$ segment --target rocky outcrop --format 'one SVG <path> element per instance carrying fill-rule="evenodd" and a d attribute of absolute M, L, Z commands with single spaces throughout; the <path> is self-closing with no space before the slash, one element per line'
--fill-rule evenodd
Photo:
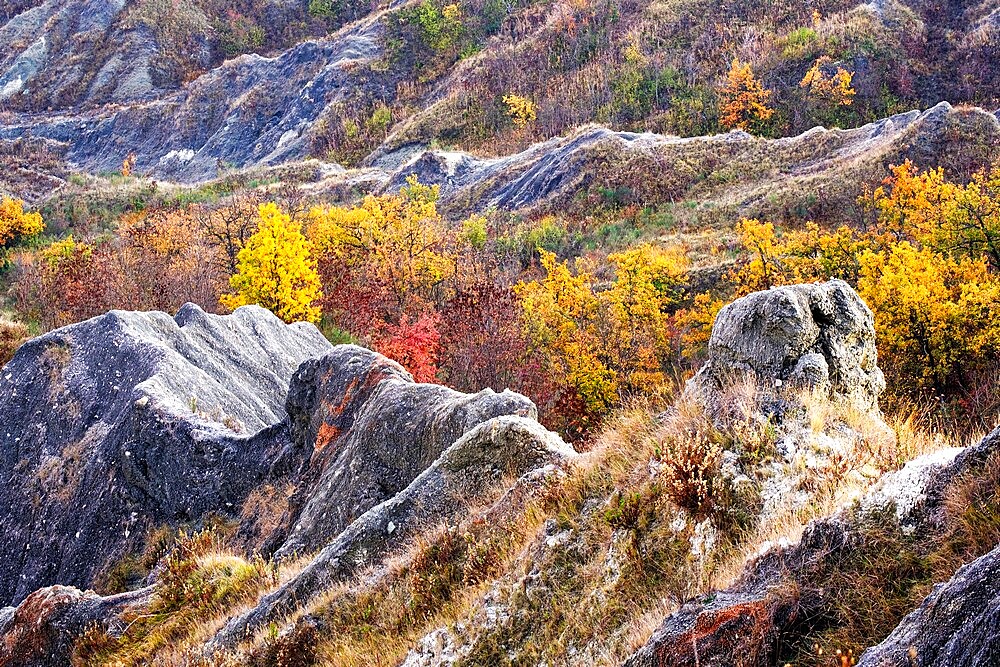
<path fill-rule="evenodd" d="M 592 124 L 534 145 L 515 154 L 488 159 L 454 151 L 427 150 L 425 146 L 390 139 L 363 163 L 369 168 L 332 177 L 327 185 L 372 181 L 382 190 L 394 191 L 413 173 L 423 181 L 441 185 L 441 205 L 455 212 L 490 209 L 545 210 L 571 206 L 603 192 L 621 193 L 626 202 L 641 205 L 665 201 L 697 200 L 717 212 L 707 218 L 731 224 L 731 218 L 750 215 L 763 217 L 787 215 L 787 207 L 798 205 L 816 213 L 853 203 L 854 195 L 849 183 L 869 183 L 884 177 L 886 164 L 900 163 L 909 156 L 920 164 L 943 164 L 960 173 L 995 159 L 1000 141 L 1000 123 L 995 115 L 979 109 L 957 109 L 945 102 L 923 111 L 912 111 L 848 130 L 815 128 L 796 136 L 768 141 L 739 131 L 715 136 L 686 138 L 650 133 L 619 132 Z M 721 176 L 720 163 L 741 174 L 737 182 Z M 784 208 L 774 209 L 776 191 L 794 199 L 779 199 Z M 819 191 L 824 195 L 821 203 L 805 201 Z"/>
<path fill-rule="evenodd" d="M 877 400 L 885 385 L 876 363 L 875 336 L 871 312 L 849 286 L 837 280 L 825 283 L 782 287 L 749 294 L 720 310 L 709 341 L 709 359 L 685 390 L 722 429 L 740 418 L 769 424 L 775 434 L 778 453 L 787 462 L 774 462 L 762 482 L 762 494 L 792 505 L 800 481 L 810 478 L 804 471 L 828 456 L 833 461 L 849 459 L 860 414 L 868 416 L 869 426 L 882 427 Z M 865 565 L 882 557 L 871 544 L 884 540 L 901 552 L 905 543 L 933 544 L 957 519 L 949 512 L 947 499 L 953 484 L 982 470 L 988 458 L 1000 454 L 999 429 L 973 448 L 944 448 L 910 461 L 902 469 L 884 476 L 859 501 L 807 526 L 799 543 L 771 548 L 750 561 L 734 586 L 688 602 L 664 620 L 646 644 L 626 662 L 627 667 L 699 666 L 740 664 L 744 667 L 789 662 L 786 651 L 819 623 L 834 622 L 838 591 L 832 583 L 844 572 L 863 578 Z M 948 584 L 956 596 L 942 617 L 939 632 L 918 612 L 897 629 L 898 640 L 866 658 L 868 665 L 880 665 L 875 656 L 894 656 L 905 664 L 916 624 L 924 623 L 928 645 L 922 654 L 934 656 L 963 623 L 992 623 L 992 588 L 970 594 L 986 605 L 982 615 L 972 613 L 961 583 Z M 804 417 L 804 403 L 822 401 L 826 420 L 843 408 L 851 415 L 851 428 L 835 419 L 832 431 L 817 433 Z M 749 408 L 734 405 L 740 397 L 749 399 Z M 936 607 L 928 601 L 922 608 L 925 614 Z M 932 660 L 918 664 L 960 664 Z M 991 651 L 988 641 L 975 650 Z"/>
<path fill-rule="evenodd" d="M 793 643 L 805 620 L 820 618 L 838 600 L 829 585 L 832 576 L 866 548 L 865 527 L 874 520 L 876 530 L 888 534 L 897 529 L 926 541 L 945 530 L 944 504 L 951 484 L 963 475 L 975 475 L 989 457 L 1000 454 L 1000 428 L 972 448 L 912 461 L 902 470 L 887 477 L 857 505 L 810 524 L 797 544 L 773 548 L 748 564 L 738 581 L 729 589 L 694 599 L 666 618 L 646 644 L 625 663 L 626 667 L 669 667 L 731 665 L 736 655 L 744 667 L 774 665 L 781 642 Z M 915 648 L 919 666 L 988 664 L 984 656 L 996 656 L 995 640 L 997 591 L 990 566 L 996 556 L 994 551 L 959 571 L 951 582 L 935 591 L 918 610 L 906 618 L 886 642 L 864 654 L 860 664 L 870 667 L 889 665 L 912 666 L 911 648 Z M 920 488 L 908 489 L 903 497 L 918 499 L 900 509 L 890 499 L 888 507 L 897 513 L 898 525 L 885 524 L 887 490 L 900 488 L 901 479 L 918 483 Z M 975 628 L 988 628 L 974 640 Z M 943 659 L 954 654 L 955 661 Z"/>
<path fill-rule="evenodd" d="M 111 562 L 140 548 L 150 527 L 196 523 L 208 513 L 227 515 L 243 534 L 254 531 L 259 519 L 243 507 L 255 491 L 275 485 L 295 486 L 281 525 L 262 536 L 279 557 L 318 551 L 308 566 L 219 636 L 224 644 L 304 604 L 334 584 L 407 548 L 424 529 L 462 519 L 474 503 L 527 473 L 572 460 L 574 450 L 534 421 L 535 407 L 527 398 L 511 392 L 463 394 L 438 385 L 416 383 L 400 365 L 378 354 L 352 345 L 331 347 L 312 324 L 287 325 L 260 307 L 245 307 L 228 316 L 209 315 L 189 303 L 173 318 L 163 313 L 116 312 L 53 332 L 25 344 L 0 375 L 0 447 L 4 474 L 13 482 L 0 491 L 4 509 L 2 601 L 18 605 L 0 610 L 4 651 L 0 664 L 64 665 L 75 640 L 94 623 L 112 633 L 119 610 L 149 603 L 149 588 L 132 595 L 103 597 L 64 584 L 87 588 Z"/>
<path fill-rule="evenodd" d="M 1000 568 L 1000 545 L 993 551 L 962 567 L 949 582 L 938 585 L 917 610 L 907 616 L 885 641 L 865 652 L 858 663 L 859 667 L 929 667 L 943 665 L 950 667 L 973 667 L 1000 663 L 1000 582 L 996 579 Z"/>
<path fill-rule="evenodd" d="M 435 525 L 452 525 L 469 513 L 473 505 L 503 482 L 551 465 L 565 465 L 575 457 L 575 451 L 555 434 L 547 431 L 534 421 L 523 417 L 503 416 L 484 422 L 461 437 L 403 491 L 365 513 L 320 552 L 302 572 L 262 599 L 255 609 L 229 622 L 212 643 L 214 648 L 231 647 L 265 625 L 279 621 L 316 598 L 325 590 L 366 568 L 382 563 L 389 555 L 401 553 L 424 530 Z"/>
<path fill-rule="evenodd" d="M 287 325 L 261 307 L 245 307 L 228 316 L 210 315 L 189 303 L 173 318 L 163 313 L 115 312 L 52 332 L 25 344 L 0 374 L 0 476 L 9 481 L 0 490 L 0 603 L 17 603 L 38 588 L 56 583 L 87 587 L 111 561 L 140 546 L 148 528 L 161 524 L 195 522 L 207 512 L 236 513 L 251 490 L 267 478 L 271 462 L 286 445 L 284 399 L 292 375 L 303 361 L 329 351 L 329 343 L 312 324 Z"/>
<path fill-rule="evenodd" d="M 879 396 L 885 388 L 885 380 L 877 364 L 873 315 L 854 290 L 841 280 L 832 280 L 821 284 L 791 285 L 753 293 L 724 307 L 717 316 L 709 342 L 708 359 L 686 389 L 696 394 L 714 416 L 721 414 L 727 407 L 721 404 L 727 387 L 749 383 L 760 390 L 764 396 L 780 394 L 787 387 L 812 390 L 833 401 L 843 401 L 861 412 L 877 410 Z"/>
<path fill-rule="evenodd" d="M 357 23 L 349 31 L 316 41 L 306 41 L 271 59 L 250 53 L 223 63 L 181 89 L 146 103 L 104 107 L 74 114 L 20 115 L 0 123 L 0 138 L 14 139 L 30 135 L 69 143 L 66 159 L 87 172 L 116 171 L 129 153 L 137 155 L 136 173 L 146 173 L 158 179 L 199 182 L 216 177 L 222 164 L 241 167 L 282 163 L 305 158 L 309 148 L 309 130 L 329 105 L 350 100 L 360 86 L 374 86 L 373 95 L 394 82 L 359 80 L 356 68 L 378 57 L 379 22 L 371 20 Z"/>
<path fill-rule="evenodd" d="M 341 345 L 322 358 L 306 361 L 293 376 L 286 406 L 291 419 L 292 459 L 306 461 L 298 494 L 293 498 L 287 521 L 292 525 L 277 553 L 277 558 L 318 551 L 369 509 L 399 494 L 463 435 L 480 424 L 500 415 L 518 415 L 534 419 L 537 415 L 534 405 L 525 397 L 507 390 L 499 395 L 488 389 L 470 396 L 439 385 L 414 383 L 410 375 L 398 364 L 378 354 L 353 345 Z"/>
<path fill-rule="evenodd" d="M 822 283 L 790 285 L 752 293 L 723 307 L 713 324 L 706 363 L 686 385 L 680 402 L 693 406 L 713 427 L 731 436 L 732 444 L 724 456 L 723 474 L 732 484 L 759 488 L 760 511 L 758 519 L 765 522 L 780 512 L 807 506 L 815 480 L 840 475 L 837 468 L 854 459 L 856 454 L 893 443 L 896 434 L 884 423 L 877 401 L 886 384 L 878 366 L 873 315 L 854 290 L 841 280 Z M 671 409 L 663 417 L 682 430 L 686 411 Z M 769 454 L 762 457 L 744 456 L 746 446 L 762 448 Z"/>
<path fill-rule="evenodd" d="M 125 25 L 126 3 L 121 0 L 48 0 L 12 16 L 0 28 L 0 42 L 7 46 L 0 58 L 0 101 L 31 109 L 42 110 L 95 101 L 127 102 L 145 98 L 157 92 L 156 79 L 160 79 L 154 62 L 158 51 L 156 40 L 148 28 Z M 210 64 L 205 57 L 203 67 Z"/>
<path fill-rule="evenodd" d="M 64 586 L 52 586 L 35 591 L 17 607 L 0 611 L 0 665 L 17 665 L 23 667 L 64 667 L 70 663 L 76 637 L 93 628 L 111 629 L 112 625 L 123 626 L 119 618 L 126 610 L 139 608 L 149 601 L 152 589 L 148 588 L 109 597 L 101 597 L 92 592 Z"/>

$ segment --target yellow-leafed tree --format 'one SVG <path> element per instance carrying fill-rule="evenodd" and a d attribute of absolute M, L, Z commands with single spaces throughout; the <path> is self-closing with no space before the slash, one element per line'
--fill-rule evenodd
<path fill-rule="evenodd" d="M 854 74 L 837 65 L 835 71 L 831 71 L 834 66 L 831 58 L 823 56 L 814 63 L 804 76 L 799 85 L 812 98 L 834 106 L 851 106 L 857 91 L 852 87 L 853 75 Z"/>
<path fill-rule="evenodd" d="M 985 260 L 955 259 L 939 255 L 926 248 L 919 249 L 904 241 L 884 253 L 867 252 L 861 256 L 861 277 L 858 283 L 858 292 L 874 312 L 879 339 L 879 359 L 894 377 L 915 379 L 919 385 L 928 388 L 942 389 L 966 370 L 1000 353 L 1000 324 L 995 315 L 996 304 L 1000 302 L 1000 282 L 988 273 Z"/>
<path fill-rule="evenodd" d="M 377 282 L 390 288 L 404 310 L 415 299 L 429 299 L 432 291 L 455 272 L 455 260 L 446 251 L 447 229 L 445 221 L 436 209 L 439 186 L 424 186 L 412 176 L 397 195 L 367 196 L 359 208 L 317 207 L 310 211 L 308 222 L 309 234 L 320 257 L 339 262 L 370 282 Z"/>
<path fill-rule="evenodd" d="M 720 111 L 720 122 L 726 129 L 740 129 L 746 131 L 762 131 L 763 125 L 774 115 L 774 110 L 768 106 L 772 94 L 755 76 L 749 63 L 745 63 L 736 58 L 732 61 L 726 82 L 720 92 L 722 100 Z"/>
<path fill-rule="evenodd" d="M 24 201 L 5 197 L 0 202 L 0 248 L 5 248 L 18 241 L 40 234 L 44 229 L 44 223 L 41 215 L 36 212 L 29 212 L 24 209 Z"/>
<path fill-rule="evenodd" d="M 258 304 L 270 310 L 287 322 L 300 321 L 318 321 L 321 309 L 313 303 L 322 296 L 320 282 L 312 252 L 312 245 L 302 234 L 301 227 L 272 203 L 261 205 L 259 212 L 260 221 L 258 229 L 248 240 L 238 256 L 236 273 L 229 281 L 234 293 L 222 296 L 221 302 L 226 307 L 232 309 L 249 304 Z"/>

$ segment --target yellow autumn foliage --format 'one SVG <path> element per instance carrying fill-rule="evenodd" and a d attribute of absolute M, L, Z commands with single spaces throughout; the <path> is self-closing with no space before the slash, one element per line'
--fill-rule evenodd
<path fill-rule="evenodd" d="M 890 369 L 892 375 L 912 379 L 925 388 L 943 388 L 953 379 L 953 375 L 984 356 L 995 357 L 1000 351 L 1000 320 L 995 316 L 1000 302 L 1000 281 L 988 273 L 985 260 L 956 260 L 903 241 L 884 252 L 865 251 L 860 258 L 861 270 L 858 291 L 874 313 L 883 366 Z"/>
<path fill-rule="evenodd" d="M 756 78 L 749 63 L 743 62 L 734 57 L 726 81 L 720 91 L 721 101 L 720 122 L 726 129 L 738 129 L 746 131 L 759 131 L 762 125 L 773 116 L 774 110 L 768 106 L 772 93 Z"/>
<path fill-rule="evenodd" d="M 320 317 L 320 308 L 314 304 L 322 295 L 315 262 L 312 255 L 312 243 L 302 235 L 301 226 L 284 213 L 272 202 L 260 206 L 258 230 L 248 239 L 237 257 L 237 273 L 230 278 L 231 294 L 223 295 L 221 302 L 226 308 L 235 309 L 246 304 L 258 304 L 269 309 L 286 322 L 303 321 L 317 322 Z"/>
<path fill-rule="evenodd" d="M 832 60 L 827 56 L 823 56 L 816 61 L 804 76 L 799 85 L 803 89 L 813 98 L 832 105 L 851 106 L 857 91 L 852 87 L 853 74 L 838 65 L 832 73 L 827 70 L 832 69 Z"/>
<path fill-rule="evenodd" d="M 44 229 L 44 223 L 42 217 L 39 213 L 26 211 L 22 200 L 3 197 L 0 201 L 0 248 L 8 247 L 14 243 L 40 234 Z"/>
<path fill-rule="evenodd" d="M 801 229 L 778 232 L 772 223 L 744 219 L 737 226 L 746 259 L 730 274 L 739 294 L 789 283 L 840 278 L 853 284 L 874 313 L 881 364 L 897 388 L 942 391 L 961 385 L 965 376 L 1000 354 L 1000 275 L 1000 168 L 976 173 L 966 185 L 949 182 L 940 168 L 919 172 L 909 161 L 893 169 L 885 183 L 862 197 L 862 203 L 873 219 L 864 232 L 844 226 L 829 232 L 810 222 Z"/>
<path fill-rule="evenodd" d="M 522 128 L 533 122 L 537 119 L 537 107 L 531 100 L 521 96 L 513 94 L 508 94 L 503 97 L 503 101 L 507 107 L 507 114 L 517 128 Z"/>
<path fill-rule="evenodd" d="M 672 355 L 667 319 L 671 308 L 679 301 L 687 263 L 681 251 L 647 244 L 608 257 L 615 270 L 615 279 L 609 287 L 598 286 L 594 275 L 586 270 L 571 271 L 567 263 L 558 261 L 553 253 L 540 249 L 541 263 L 546 275 L 539 280 L 521 283 L 514 288 L 521 300 L 525 331 L 531 344 L 544 353 L 553 374 L 575 389 L 587 409 L 593 413 L 604 413 L 625 395 L 655 392 L 667 382 L 665 370 Z"/>
<path fill-rule="evenodd" d="M 446 223 L 435 207 L 440 187 L 419 185 L 415 177 L 411 177 L 397 195 L 367 196 L 359 207 L 314 207 L 307 216 L 307 233 L 315 245 L 317 255 L 363 272 L 390 286 L 402 302 L 411 294 L 422 295 L 453 275 L 456 261 L 445 249 L 448 233 Z"/>

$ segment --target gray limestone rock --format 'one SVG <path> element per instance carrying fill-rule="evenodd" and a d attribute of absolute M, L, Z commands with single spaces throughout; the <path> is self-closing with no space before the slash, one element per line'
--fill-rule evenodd
<path fill-rule="evenodd" d="M 214 649 L 234 645 L 264 625 L 278 621 L 296 609 L 306 605 L 330 587 L 406 548 L 423 530 L 435 525 L 453 525 L 468 513 L 475 502 L 502 483 L 548 465 L 566 464 L 576 456 L 574 450 L 557 435 L 546 430 L 533 420 L 515 416 L 503 416 L 486 421 L 462 436 L 404 490 L 362 515 L 317 555 L 302 572 L 262 599 L 254 609 L 230 621 L 211 643 Z"/>
<path fill-rule="evenodd" d="M 439 385 L 415 383 L 401 366 L 381 355 L 354 345 L 341 345 L 323 357 L 305 362 L 293 376 L 287 402 L 296 460 L 307 461 L 300 486 L 286 521 L 292 526 L 276 555 L 280 558 L 319 550 L 368 510 L 402 491 L 460 437 L 483 422 L 502 415 L 538 416 L 534 404 L 524 396 L 508 391 L 498 394 L 488 389 L 470 396 Z"/>
<path fill-rule="evenodd" d="M 709 343 L 708 360 L 688 386 L 713 416 L 721 414 L 725 408 L 725 390 L 735 384 L 750 383 L 765 395 L 782 393 L 784 385 L 817 390 L 831 399 L 844 401 L 861 412 L 877 411 L 879 396 L 885 388 L 885 380 L 877 364 L 873 315 L 854 290 L 842 280 L 832 280 L 825 283 L 793 285 L 752 293 L 725 306 L 717 315 Z"/>
<path fill-rule="evenodd" d="M 331 346 L 312 324 L 286 325 L 268 311 L 252 305 L 227 316 L 210 315 L 188 303 L 173 318 L 163 313 L 114 312 L 49 333 L 26 343 L 0 373 L 0 476 L 8 482 L 0 490 L 0 603 L 15 604 L 40 587 L 58 583 L 86 587 L 111 561 L 140 546 L 146 530 L 162 523 L 196 522 L 208 512 L 235 514 L 250 491 L 267 477 L 273 459 L 288 443 L 283 402 L 291 376 L 304 360 L 325 353 Z"/>
<path fill-rule="evenodd" d="M 949 582 L 937 585 L 918 608 L 904 619 L 887 639 L 864 653 L 858 663 L 859 667 L 973 667 L 1000 664 L 1000 545 L 994 550 L 959 569 Z"/>

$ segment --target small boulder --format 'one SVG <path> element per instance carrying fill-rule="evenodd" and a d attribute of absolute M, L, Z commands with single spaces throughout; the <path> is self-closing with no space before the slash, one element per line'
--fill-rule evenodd
<path fill-rule="evenodd" d="M 812 389 L 833 400 L 843 401 L 861 412 L 877 412 L 879 395 L 885 390 L 885 380 L 877 364 L 873 314 L 853 289 L 843 281 L 833 280 L 824 283 L 791 285 L 752 293 L 725 306 L 718 314 L 710 338 L 707 362 L 687 386 L 715 417 L 725 412 L 725 389 L 740 383 L 752 384 L 764 397 L 782 394 L 785 387 Z"/>

